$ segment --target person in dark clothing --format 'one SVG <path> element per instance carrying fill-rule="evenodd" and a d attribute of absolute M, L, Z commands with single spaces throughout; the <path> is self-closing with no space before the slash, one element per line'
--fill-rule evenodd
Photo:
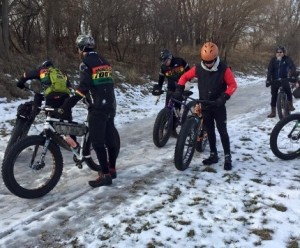
<path fill-rule="evenodd" d="M 52 88 L 52 82 L 50 76 L 50 72 L 52 68 L 54 68 L 52 61 L 46 60 L 36 69 L 31 70 L 24 73 L 17 83 L 17 87 L 21 88 L 22 90 L 25 86 L 26 81 L 34 79 L 39 80 L 44 91 L 45 100 L 45 104 L 53 108 L 57 108 L 63 104 L 66 99 L 70 97 L 70 90 L 72 86 L 68 79 L 66 75 L 61 72 L 62 71 L 57 70 L 56 74 L 60 77 L 60 82 L 59 89 Z"/>
<path fill-rule="evenodd" d="M 89 103 L 88 114 L 88 122 L 91 141 L 101 167 L 98 178 L 89 182 L 90 187 L 98 187 L 112 184 L 112 179 L 116 177 L 116 161 L 118 151 L 116 141 L 112 138 L 114 134 L 114 119 L 116 112 L 116 102 L 114 90 L 114 83 L 112 77 L 112 68 L 108 61 L 94 51 L 94 47 L 95 43 L 93 38 L 88 35 L 79 35 L 76 40 L 76 44 L 82 61 L 79 67 L 80 75 L 80 82 L 78 87 L 75 91 L 75 95 L 66 100 L 59 111 L 62 115 L 69 112 L 76 104 L 79 100 L 85 97 Z"/>
<path fill-rule="evenodd" d="M 202 104 L 201 103 L 203 119 L 203 123 L 207 131 L 210 148 L 210 156 L 206 159 L 203 160 L 203 164 L 208 165 L 217 163 L 219 159 L 216 144 L 215 123 L 220 135 L 225 157 L 224 168 L 226 170 L 231 170 L 232 168 L 231 152 L 230 147 L 230 141 L 227 129 L 227 113 L 225 103 L 235 91 L 237 87 L 237 83 L 231 70 L 225 63 L 220 61 L 218 46 L 212 42 L 206 42 L 200 49 L 201 62 L 182 75 L 179 80 L 174 97 L 178 99 L 181 98 L 185 83 L 195 77 L 199 78 L 198 79 L 199 99 L 203 100 L 214 101 L 214 105 Z"/>
<path fill-rule="evenodd" d="M 190 69 L 190 68 L 187 62 L 182 58 L 173 56 L 168 49 L 163 49 L 160 54 L 159 60 L 160 58 L 161 64 L 162 62 L 159 74 L 158 84 L 154 85 L 154 87 L 152 93 L 155 97 L 162 94 L 162 87 L 165 80 L 166 77 L 167 79 L 167 90 L 165 104 L 167 106 L 172 95 L 175 91 L 177 83 L 179 79 L 182 74 Z M 176 117 L 174 114 L 174 129 L 172 134 L 176 137 L 177 135 L 175 128 L 176 128 Z M 179 109 L 181 105 L 177 103 L 176 102 L 175 107 Z"/>
<path fill-rule="evenodd" d="M 291 58 L 286 55 L 286 49 L 282 46 L 277 46 L 275 56 L 271 58 L 268 67 L 266 86 L 267 87 L 271 86 L 271 113 L 266 117 L 271 118 L 276 117 L 276 104 L 277 100 L 278 92 L 280 85 L 272 84 L 272 81 L 279 79 L 283 79 L 289 77 L 296 76 L 296 68 Z M 290 85 L 288 81 L 283 80 L 282 85 L 287 95 L 288 104 L 291 111 L 294 111 L 295 109 L 293 105 L 293 100 Z"/>
<path fill-rule="evenodd" d="M 179 57 L 174 57 L 170 52 L 168 49 L 163 49 L 161 52 L 159 59 L 162 62 L 159 74 L 158 84 L 154 85 L 154 87 L 152 93 L 154 95 L 158 95 L 162 94 L 162 87 L 165 80 L 166 77 L 167 79 L 167 88 L 166 105 L 168 104 L 169 100 L 176 88 L 176 85 L 179 79 L 182 74 L 190 69 L 190 68 L 187 62 L 183 59 Z"/>

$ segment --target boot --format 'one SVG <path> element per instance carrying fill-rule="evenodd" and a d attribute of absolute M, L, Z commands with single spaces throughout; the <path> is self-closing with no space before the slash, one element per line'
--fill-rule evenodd
<path fill-rule="evenodd" d="M 217 154 L 213 152 L 211 152 L 209 157 L 206 159 L 205 159 L 202 161 L 204 165 L 209 165 L 214 164 L 218 162 L 218 158 L 219 159 Z"/>
<path fill-rule="evenodd" d="M 225 155 L 224 170 L 228 170 L 227 171 L 232 169 L 232 165 L 231 154 L 225 154 Z"/>
<path fill-rule="evenodd" d="M 277 117 L 276 116 L 276 107 L 271 107 L 271 113 L 266 117 L 271 118 Z"/>
<path fill-rule="evenodd" d="M 292 101 L 288 101 L 288 106 L 290 111 L 294 111 L 295 109 L 293 105 L 293 102 Z"/>
<path fill-rule="evenodd" d="M 109 172 L 111 176 L 112 180 L 113 179 L 117 178 L 117 173 L 115 168 L 109 168 Z"/>
<path fill-rule="evenodd" d="M 112 184 L 112 178 L 110 174 L 104 174 L 100 172 L 99 171 L 99 175 L 97 179 L 95 180 L 93 180 L 89 181 L 89 185 L 94 188 L 97 187 L 103 186 L 107 186 Z"/>

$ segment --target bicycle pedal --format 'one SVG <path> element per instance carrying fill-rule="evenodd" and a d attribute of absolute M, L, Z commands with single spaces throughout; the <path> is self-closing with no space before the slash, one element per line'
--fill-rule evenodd
<path fill-rule="evenodd" d="M 83 167 L 81 163 L 76 163 L 76 166 L 80 169 L 84 168 Z"/>
<path fill-rule="evenodd" d="M 80 161 L 75 154 L 74 156 L 73 154 L 73 160 L 75 163 L 79 163 Z"/>

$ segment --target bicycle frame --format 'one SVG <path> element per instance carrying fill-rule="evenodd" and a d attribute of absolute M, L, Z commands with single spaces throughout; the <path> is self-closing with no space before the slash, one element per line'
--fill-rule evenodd
<path fill-rule="evenodd" d="M 55 123 L 75 123 L 68 121 L 59 119 L 51 117 L 48 113 L 44 123 L 43 133 L 46 137 L 46 140 L 45 147 L 47 143 L 47 140 L 51 140 L 51 139 L 61 147 L 73 153 L 75 162 L 77 167 L 82 168 L 82 164 L 85 160 L 86 159 L 91 157 L 91 155 L 85 156 L 83 155 L 83 151 L 88 139 L 89 135 L 88 128 L 85 130 L 87 130 L 84 135 L 83 135 L 79 144 L 79 149 L 75 149 L 68 144 L 64 139 L 62 134 L 57 133 L 53 125 Z M 43 110 L 47 113 L 53 112 L 55 110 L 52 108 L 45 107 Z M 83 122 L 85 123 L 76 123 L 79 124 L 84 124 L 87 128 L 88 126 L 87 121 Z"/>
<path fill-rule="evenodd" d="M 176 100 L 171 94 L 170 98 L 163 109 L 160 110 L 155 120 L 153 128 L 153 140 L 154 144 L 158 147 L 163 147 L 168 141 L 170 136 L 172 135 L 177 138 L 178 132 L 177 127 L 182 126 L 182 125 L 186 119 L 187 115 L 192 112 L 190 110 L 192 102 L 188 102 L 189 96 L 194 93 L 190 91 L 184 91 L 183 101 Z"/>

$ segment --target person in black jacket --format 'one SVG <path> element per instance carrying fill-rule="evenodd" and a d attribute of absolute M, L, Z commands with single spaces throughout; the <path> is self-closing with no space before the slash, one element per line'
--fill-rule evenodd
<path fill-rule="evenodd" d="M 278 46 L 276 49 L 276 54 L 272 58 L 269 63 L 267 76 L 266 87 L 271 86 L 271 113 L 266 117 L 271 118 L 276 117 L 276 104 L 277 100 L 278 92 L 280 86 L 272 83 L 273 80 L 282 79 L 296 75 L 296 68 L 291 58 L 286 55 L 286 49 L 282 46 Z M 287 98 L 289 105 L 290 110 L 292 111 L 296 110 L 294 109 L 291 89 L 288 81 L 282 81 L 282 85 L 287 95 Z"/>
<path fill-rule="evenodd" d="M 154 85 L 154 87 L 152 93 L 153 95 L 157 96 L 162 94 L 162 87 L 165 80 L 166 77 L 167 79 L 167 91 L 165 105 L 167 106 L 170 99 L 172 95 L 175 91 L 177 83 L 181 75 L 190 69 L 189 64 L 182 58 L 178 57 L 174 57 L 168 49 L 162 49 L 159 58 L 161 62 L 161 65 L 159 75 L 158 84 Z M 176 104 L 175 103 L 175 107 L 180 108 L 180 105 Z M 172 135 L 176 136 L 176 131 L 174 131 Z M 174 115 L 174 123 L 176 123 L 175 117 Z"/>
<path fill-rule="evenodd" d="M 211 104 L 203 103 L 201 105 L 202 110 L 203 124 L 207 132 L 210 149 L 210 156 L 202 161 L 204 165 L 209 165 L 218 163 L 219 159 L 216 140 L 216 136 L 215 127 L 219 132 L 224 153 L 224 170 L 232 170 L 232 161 L 229 135 L 227 129 L 227 114 L 226 103 L 237 89 L 237 84 L 232 71 L 224 62 L 220 60 L 218 46 L 212 42 L 205 42 L 200 49 L 200 54 L 201 62 L 192 67 L 189 71 L 185 73 L 180 77 L 176 90 L 174 94 L 174 98 L 181 99 L 185 84 L 190 80 L 196 77 L 198 80 L 199 100 L 213 101 Z"/>
<path fill-rule="evenodd" d="M 182 58 L 173 56 L 168 49 L 162 49 L 161 53 L 159 58 L 162 64 L 161 65 L 159 75 L 158 84 L 154 85 L 154 87 L 152 93 L 154 95 L 158 95 L 162 94 L 162 87 L 166 77 L 168 82 L 167 87 L 168 90 L 166 98 L 166 105 L 168 104 L 169 100 L 176 88 L 176 85 L 179 79 L 182 74 L 190 69 L 190 68 L 187 62 Z"/>
<path fill-rule="evenodd" d="M 75 95 L 66 100 L 59 111 L 63 115 L 71 110 L 82 97 L 85 97 L 89 103 L 88 114 L 88 122 L 91 142 L 95 151 L 102 170 L 98 173 L 99 175 L 96 180 L 89 181 L 90 187 L 98 187 L 112 184 L 112 179 L 116 177 L 116 172 L 117 146 L 116 141 L 112 139 L 115 127 L 114 124 L 114 119 L 116 112 L 116 102 L 114 90 L 114 83 L 112 77 L 112 68 L 108 61 L 94 51 L 94 47 L 95 43 L 93 38 L 89 35 L 79 35 L 76 40 L 76 44 L 82 61 L 79 67 L 80 75 L 80 80 L 79 85 L 75 92 Z"/>

